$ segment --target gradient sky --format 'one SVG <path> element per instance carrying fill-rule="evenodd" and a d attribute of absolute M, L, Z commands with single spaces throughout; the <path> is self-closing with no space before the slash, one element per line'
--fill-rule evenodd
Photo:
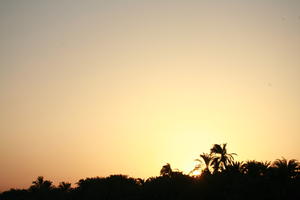
<path fill-rule="evenodd" d="M 42 175 L 56 184 L 61 181 L 77 182 L 80 178 L 109 175 L 120 173 L 143 178 L 158 175 L 162 165 L 169 161 L 171 166 L 187 172 L 192 169 L 200 153 L 208 152 L 213 143 L 228 143 L 228 152 L 236 152 L 239 160 L 272 160 L 282 157 L 300 159 L 300 0 L 204 0 L 165 1 L 161 0 L 109 0 L 105 1 L 49 0 L 0 0 L 0 191 L 12 188 L 27 188 L 37 176 Z"/>

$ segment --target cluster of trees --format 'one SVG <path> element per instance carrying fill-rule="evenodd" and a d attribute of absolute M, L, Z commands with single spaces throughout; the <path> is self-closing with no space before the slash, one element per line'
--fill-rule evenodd
<path fill-rule="evenodd" d="M 167 164 L 163 166 L 160 172 L 160 176 L 155 177 L 151 177 L 145 180 L 121 175 L 112 175 L 108 177 L 102 177 L 88 178 L 79 180 L 76 187 L 71 187 L 70 183 L 61 182 L 58 186 L 54 186 L 51 181 L 47 180 L 40 176 L 32 184 L 27 190 L 13 189 L 3 192 L 0 196 L 0 200 L 37 200 L 41 199 L 46 200 L 50 199 L 67 200 L 94 200 L 98 199 L 113 200 L 150 200 L 211 199 L 276 199 L 300 199 L 300 164 L 296 159 L 288 160 L 284 158 L 275 160 L 273 163 L 269 162 L 261 162 L 253 160 L 244 162 L 234 161 L 235 153 L 228 153 L 226 144 L 214 144 L 209 153 L 200 154 L 199 163 L 190 174 L 185 174 L 177 170 L 172 170 L 171 165 Z M 201 175 L 195 176 L 191 175 L 195 171 L 200 171 Z"/>

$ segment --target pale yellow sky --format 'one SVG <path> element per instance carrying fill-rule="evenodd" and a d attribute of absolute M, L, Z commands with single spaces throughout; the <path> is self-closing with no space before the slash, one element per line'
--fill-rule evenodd
<path fill-rule="evenodd" d="M 56 183 L 63 181 L 75 182 L 82 178 L 120 173 L 143 178 L 158 175 L 161 166 L 168 162 L 174 167 L 187 172 L 193 168 L 194 160 L 203 152 L 208 152 L 213 143 L 228 143 L 229 152 L 236 152 L 239 160 L 272 160 L 282 157 L 300 159 L 299 143 L 300 139 L 300 0 L 267 0 L 197 1 L 193 0 L 177 1 L 144 1 L 140 0 L 106 1 L 86 1 L 66 0 L 62 1 L 14 0 L 2 0 L 0 7 L 0 192 L 12 187 L 25 188 L 38 176 L 42 175 Z"/>

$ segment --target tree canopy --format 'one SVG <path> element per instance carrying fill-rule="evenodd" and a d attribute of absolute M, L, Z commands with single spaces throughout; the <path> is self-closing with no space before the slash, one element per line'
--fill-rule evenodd
<path fill-rule="evenodd" d="M 278 159 L 271 163 L 270 161 L 258 161 L 252 160 L 244 161 L 234 161 L 234 153 L 227 153 L 227 144 L 214 144 L 209 153 L 203 153 L 195 160 L 199 161 L 194 170 L 198 170 L 202 173 L 196 177 L 191 174 L 185 174 L 178 170 L 172 170 L 170 163 L 163 165 L 158 176 L 146 179 L 134 178 L 123 175 L 111 175 L 107 177 L 95 177 L 82 179 L 78 181 L 74 187 L 69 182 L 62 182 L 57 186 L 53 185 L 51 181 L 46 179 L 42 176 L 37 177 L 27 189 L 11 189 L 0 194 L 0 200 L 48 200 L 52 199 L 65 200 L 94 200 L 98 199 L 115 200 L 151 200 L 196 199 L 252 199 L 300 199 L 300 165 L 298 161 L 294 159 L 288 160 L 285 158 Z"/>

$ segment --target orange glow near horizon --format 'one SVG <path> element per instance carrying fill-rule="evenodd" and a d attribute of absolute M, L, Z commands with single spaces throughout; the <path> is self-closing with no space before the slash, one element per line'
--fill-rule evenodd
<path fill-rule="evenodd" d="M 213 144 L 228 143 L 228 151 L 237 153 L 236 160 L 274 160 L 281 157 L 300 159 L 299 143 L 300 139 L 300 61 L 299 57 L 300 47 L 300 1 L 243 1 L 239 0 L 229 3 L 225 0 L 215 1 L 147 1 L 91 1 L 63 0 L 59 2 L 51 1 L 20 1 L 13 0 L 0 2 L 0 163 L 0 192 L 12 188 L 28 188 L 32 181 L 41 175 L 57 184 L 62 181 L 76 183 L 80 178 L 121 174 L 144 178 L 159 175 L 160 167 L 169 162 L 173 168 L 187 173 L 192 170 L 199 154 L 209 151 Z"/>

